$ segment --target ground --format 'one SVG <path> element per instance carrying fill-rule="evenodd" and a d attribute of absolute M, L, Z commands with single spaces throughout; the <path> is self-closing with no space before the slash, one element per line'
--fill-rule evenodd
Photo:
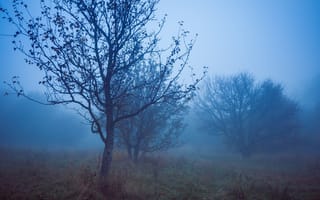
<path fill-rule="evenodd" d="M 210 155 L 197 157 L 188 155 L 170 155 L 166 153 L 145 157 L 137 164 L 128 161 L 124 153 L 115 152 L 111 175 L 108 183 L 108 187 L 103 190 L 99 187 L 97 175 L 101 154 L 97 151 L 49 151 L 0 149 L 0 199 L 28 199 L 32 200 L 41 199 L 50 200 L 75 199 L 82 200 L 86 199 L 137 200 L 213 200 L 217 199 L 236 200 L 259 199 L 292 200 L 320 200 L 320 157 L 316 156 L 292 154 L 262 155 L 244 159 L 236 155 Z"/>

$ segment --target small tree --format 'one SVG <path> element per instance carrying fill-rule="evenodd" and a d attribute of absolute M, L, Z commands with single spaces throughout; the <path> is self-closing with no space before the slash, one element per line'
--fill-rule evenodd
<path fill-rule="evenodd" d="M 119 124 L 118 129 L 120 134 L 118 140 L 120 145 L 126 148 L 129 158 L 135 162 L 137 162 L 140 155 L 142 154 L 166 150 L 173 147 L 176 147 L 179 143 L 178 139 L 184 128 L 183 117 L 182 115 L 186 110 L 185 106 L 181 105 L 174 105 L 167 103 L 163 103 L 158 105 L 154 105 L 150 107 L 136 116 L 128 119 Z"/>
<path fill-rule="evenodd" d="M 164 150 L 176 146 L 178 143 L 178 138 L 184 126 L 182 114 L 186 111 L 187 107 L 185 104 L 187 99 L 164 98 L 161 103 L 153 105 L 149 107 L 135 116 L 127 119 L 119 123 L 116 128 L 119 132 L 117 139 L 119 145 L 125 147 L 127 150 L 129 158 L 136 162 L 140 154 Z M 127 110 L 130 110 L 139 107 L 150 100 L 146 99 L 143 100 L 136 97 L 142 94 L 146 97 L 151 96 L 153 88 L 144 87 L 137 91 L 138 95 L 133 95 L 127 99 L 131 103 L 127 105 Z M 152 70 L 144 70 L 142 76 L 136 76 L 135 83 L 140 84 L 146 82 L 150 82 L 156 71 Z M 155 65 L 151 60 L 148 64 Z"/>
<path fill-rule="evenodd" d="M 229 77 L 217 77 L 212 79 L 208 79 L 205 83 L 205 89 L 202 95 L 198 98 L 197 107 L 203 124 L 211 133 L 223 135 L 226 141 L 244 156 L 249 156 L 263 144 L 270 144 L 285 138 L 293 133 L 297 126 L 297 104 L 283 94 L 283 89 L 280 84 L 276 84 L 269 80 L 264 81 L 260 84 L 257 84 L 251 75 L 243 73 Z"/>
<path fill-rule="evenodd" d="M 107 177 L 111 165 L 115 130 L 116 124 L 138 114 L 150 106 L 171 98 L 181 100 L 190 98 L 199 79 L 189 85 L 180 83 L 179 78 L 186 66 L 193 43 L 185 41 L 187 32 L 180 28 L 179 34 L 174 38 L 171 46 L 165 51 L 158 47 L 159 39 L 159 34 L 166 20 L 161 20 L 157 30 L 149 31 L 147 27 L 151 27 L 150 23 L 155 21 L 155 11 L 158 0 L 56 0 L 50 1 L 40 0 L 41 16 L 33 17 L 28 9 L 28 5 L 22 0 L 15 0 L 13 4 L 13 14 L 4 8 L 0 9 L 8 21 L 16 26 L 17 30 L 14 35 L 14 49 L 19 50 L 26 56 L 26 63 L 35 65 L 45 75 L 39 83 L 46 88 L 47 104 L 53 105 L 58 104 L 72 104 L 79 114 L 90 122 L 92 131 L 98 134 L 105 145 L 100 173 L 102 177 Z M 13 82 L 8 84 L 17 94 L 32 99 L 26 95 L 18 80 L 14 77 Z M 137 107 L 129 107 L 131 96 L 141 100 L 142 104 Z M 144 78 L 144 72 L 149 70 L 154 71 L 152 77 Z M 142 90 L 147 88 L 149 93 L 138 93 Z M 26 41 L 30 41 L 30 46 L 24 45 Z M 137 76 L 140 76 L 140 82 L 135 81 Z"/>

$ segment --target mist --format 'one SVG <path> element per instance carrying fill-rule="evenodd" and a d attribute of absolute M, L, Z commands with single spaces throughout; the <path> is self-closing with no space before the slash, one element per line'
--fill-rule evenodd
<path fill-rule="evenodd" d="M 0 0 L 0 59 L 0 199 L 104 199 L 119 200 L 180 199 L 215 199 L 248 200 L 252 199 L 313 200 L 320 198 L 320 27 L 320 3 L 316 1 L 224 1 L 142 0 L 132 1 L 112 0 L 90 1 L 53 1 L 47 0 L 37 3 L 25 0 L 10 1 Z"/>
<path fill-rule="evenodd" d="M 19 98 L 15 95 L 9 96 L 4 96 L 4 92 L 3 90 L 0 99 L 0 109 L 1 111 L 0 116 L 1 126 L 0 130 L 1 136 L 1 146 L 18 148 L 23 149 L 63 150 L 82 149 L 96 149 L 101 148 L 100 142 L 96 136 L 92 134 L 89 126 L 79 116 L 74 114 L 71 109 L 67 109 L 63 107 L 53 107 L 41 105 L 24 98 Z M 43 99 L 39 93 L 31 94 L 39 99 Z"/>

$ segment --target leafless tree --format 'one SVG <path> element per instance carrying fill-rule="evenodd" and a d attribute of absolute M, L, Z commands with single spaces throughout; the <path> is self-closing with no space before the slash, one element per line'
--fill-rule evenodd
<path fill-rule="evenodd" d="M 186 106 L 182 104 L 171 104 L 167 102 L 151 106 L 147 109 L 136 116 L 128 119 L 119 124 L 118 128 L 119 132 L 119 136 L 118 141 L 120 145 L 126 148 L 129 158 L 135 162 L 137 162 L 140 155 L 142 154 L 166 150 L 170 148 L 175 147 L 179 145 L 179 137 L 184 129 L 183 116 L 186 112 Z"/>
<path fill-rule="evenodd" d="M 197 103 L 197 107 L 200 117 L 205 128 L 213 133 L 223 135 L 225 140 L 245 156 L 249 156 L 262 145 L 268 142 L 272 143 L 276 140 L 278 141 L 292 134 L 297 129 L 297 114 L 298 108 L 296 103 L 284 95 L 282 86 L 274 83 L 270 80 L 263 81 L 261 84 L 256 83 L 253 77 L 246 73 L 242 73 L 228 77 L 218 77 L 211 79 L 207 79 L 203 93 L 199 97 Z"/>
<path fill-rule="evenodd" d="M 45 75 L 39 83 L 46 88 L 47 104 L 72 104 L 79 114 L 90 122 L 92 131 L 98 134 L 105 145 L 100 173 L 102 177 L 107 177 L 111 165 L 114 142 L 115 126 L 122 121 L 138 114 L 150 106 L 164 101 L 171 98 L 181 100 L 190 98 L 199 79 L 190 84 L 183 84 L 179 79 L 186 66 L 194 40 L 186 41 L 187 33 L 181 26 L 177 35 L 173 39 L 172 44 L 164 50 L 159 47 L 159 34 L 165 22 L 165 18 L 157 21 L 155 15 L 156 6 L 159 0 L 64 0 L 40 0 L 41 16 L 33 17 L 26 3 L 22 0 L 15 0 L 13 4 L 13 12 L 1 8 L 4 17 L 17 28 L 13 41 L 14 49 L 22 52 L 26 57 L 26 63 L 35 65 Z M 14 77 L 12 82 L 8 84 L 17 94 L 36 101 L 25 93 L 18 79 Z M 128 106 L 133 95 L 136 99 L 140 99 L 142 103 L 137 107 Z M 152 77 L 143 76 L 147 71 L 152 71 Z M 148 93 L 138 93 L 143 89 L 148 89 Z M 155 24 L 157 24 L 156 28 L 149 30 Z M 139 75 L 140 82 L 135 81 Z"/>
<path fill-rule="evenodd" d="M 147 153 L 164 150 L 176 146 L 178 143 L 178 138 L 184 126 L 183 121 L 183 114 L 187 112 L 186 99 L 176 98 L 164 98 L 161 103 L 156 104 L 149 107 L 135 116 L 122 121 L 116 127 L 119 132 L 117 139 L 118 143 L 119 144 L 127 149 L 128 154 L 131 159 L 136 162 L 141 153 Z M 133 95 L 127 99 L 131 102 L 128 104 L 127 110 L 137 107 L 141 107 L 148 99 L 143 100 Z M 142 83 L 150 81 L 155 73 L 153 70 L 145 70 L 142 76 L 136 76 L 135 83 Z M 144 94 L 145 98 L 152 94 L 152 88 L 144 87 L 137 91 L 139 95 Z M 151 60 L 148 64 L 155 65 Z"/>

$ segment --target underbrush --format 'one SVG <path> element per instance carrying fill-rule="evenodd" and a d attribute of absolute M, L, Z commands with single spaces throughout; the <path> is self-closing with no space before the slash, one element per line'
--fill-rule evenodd
<path fill-rule="evenodd" d="M 224 199 L 230 200 L 265 199 L 286 200 L 311 199 L 315 200 L 320 198 L 320 170 L 319 159 L 299 157 L 299 159 L 288 156 L 253 158 L 249 160 L 242 160 L 235 157 L 215 158 L 185 158 L 166 155 L 145 157 L 141 159 L 139 163 L 135 164 L 128 160 L 124 154 L 117 151 L 114 155 L 114 160 L 110 177 L 103 188 L 99 183 L 98 172 L 101 154 L 95 151 L 57 152 L 24 151 L 0 149 L 0 199 L 31 199 L 74 199 L 83 200 L 87 199 L 134 200 L 188 200 L 199 199 L 203 200 Z"/>

